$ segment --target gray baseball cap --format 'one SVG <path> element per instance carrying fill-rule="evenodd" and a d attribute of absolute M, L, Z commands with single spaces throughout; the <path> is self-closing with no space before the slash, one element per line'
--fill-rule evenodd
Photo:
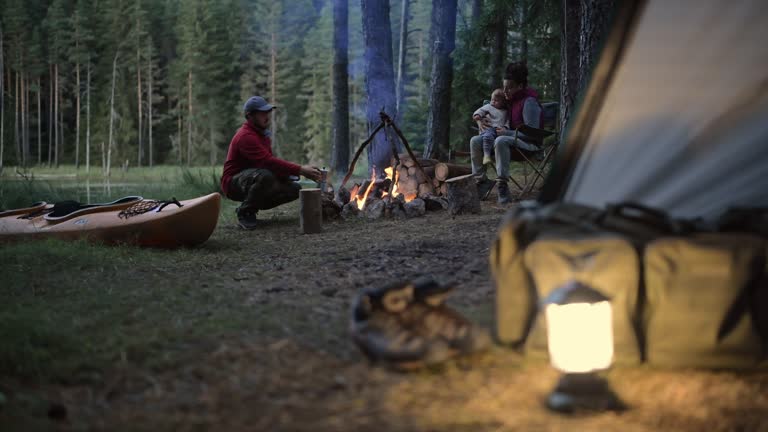
<path fill-rule="evenodd" d="M 246 113 L 257 111 L 270 111 L 276 108 L 276 107 L 268 103 L 263 97 L 259 96 L 252 96 L 244 103 L 243 110 Z"/>

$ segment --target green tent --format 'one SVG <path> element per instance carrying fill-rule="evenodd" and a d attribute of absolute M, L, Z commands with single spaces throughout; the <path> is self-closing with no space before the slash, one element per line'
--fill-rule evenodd
<path fill-rule="evenodd" d="M 631 201 L 665 209 L 675 216 L 714 216 L 731 206 L 768 206 L 768 41 L 765 36 L 768 28 L 768 3 L 761 0 L 726 2 L 711 0 L 673 1 L 649 0 L 626 2 L 619 10 L 581 106 L 571 124 L 552 175 L 547 179 L 541 199 L 546 202 L 557 200 L 599 206 L 612 202 Z"/>
<path fill-rule="evenodd" d="M 631 202 L 662 210 L 673 217 L 717 220 L 727 209 L 735 207 L 768 207 L 768 38 L 768 2 L 757 0 L 727 2 L 713 0 L 663 1 L 626 1 L 619 9 L 585 95 L 567 131 L 539 200 L 550 206 L 516 207 L 500 230 L 491 252 L 491 267 L 497 284 L 496 327 L 498 340 L 534 354 L 547 354 L 546 323 L 540 312 L 540 300 L 570 281 L 584 282 L 612 299 L 616 360 L 630 364 L 641 362 L 664 366 L 752 367 L 765 360 L 768 349 L 768 241 L 754 232 L 735 234 L 733 230 L 672 232 L 640 236 L 635 228 L 608 224 L 609 204 Z"/>

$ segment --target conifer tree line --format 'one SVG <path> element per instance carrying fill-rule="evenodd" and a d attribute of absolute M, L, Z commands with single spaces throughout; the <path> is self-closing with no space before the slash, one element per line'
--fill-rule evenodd
<path fill-rule="evenodd" d="M 341 140 L 334 133 L 333 92 L 343 81 L 334 81 L 334 23 L 334 0 L 2 0 L 0 26 L 0 165 L 55 166 L 65 164 L 108 174 L 114 166 L 195 165 L 220 165 L 232 135 L 243 121 L 241 107 L 247 97 L 259 93 L 278 106 L 273 119 L 273 148 L 282 158 L 330 166 L 334 141 L 343 142 L 348 154 L 367 137 L 362 0 L 348 0 L 347 110 L 349 123 L 339 129 L 349 139 Z M 472 131 L 471 113 L 501 84 L 503 65 L 512 60 L 527 60 L 531 73 L 530 82 L 548 101 L 560 98 L 560 2 L 556 0 L 459 0 L 456 15 L 455 48 L 452 53 L 452 70 L 449 147 L 465 149 Z M 420 149 L 427 143 L 430 82 L 436 30 L 431 22 L 433 0 L 381 0 L 388 6 L 396 90 L 394 116 L 411 144 Z"/>

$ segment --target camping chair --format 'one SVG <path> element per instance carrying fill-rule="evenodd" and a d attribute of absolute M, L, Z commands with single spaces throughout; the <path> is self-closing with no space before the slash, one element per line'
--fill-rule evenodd
<path fill-rule="evenodd" d="M 534 171 L 532 180 L 525 174 L 521 183 L 510 174 L 510 179 L 520 190 L 519 198 L 531 192 L 539 179 L 543 179 L 546 166 L 552 159 L 558 146 L 559 102 L 542 103 L 543 121 L 541 129 L 523 125 L 516 129 L 515 136 L 516 141 L 518 132 L 527 136 L 525 142 L 538 147 L 538 151 L 525 150 L 518 147 L 513 147 L 511 153 L 511 162 L 523 162 L 525 169 L 530 168 Z M 546 138 L 554 135 L 554 140 L 547 141 Z"/>

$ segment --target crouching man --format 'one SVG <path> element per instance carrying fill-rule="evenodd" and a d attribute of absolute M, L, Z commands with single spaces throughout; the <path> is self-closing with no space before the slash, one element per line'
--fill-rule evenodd
<path fill-rule="evenodd" d="M 246 120 L 234 135 L 229 146 L 221 180 L 221 189 L 225 196 L 232 200 L 243 202 L 237 209 L 237 217 L 239 226 L 247 230 L 255 229 L 259 224 L 257 214 L 259 210 L 270 209 L 298 198 L 301 187 L 297 182 L 299 174 L 317 182 L 322 174 L 317 167 L 297 164 L 277 158 L 273 155 L 269 130 L 271 111 L 276 108 L 260 96 L 253 96 L 245 102 L 243 109 Z"/>

